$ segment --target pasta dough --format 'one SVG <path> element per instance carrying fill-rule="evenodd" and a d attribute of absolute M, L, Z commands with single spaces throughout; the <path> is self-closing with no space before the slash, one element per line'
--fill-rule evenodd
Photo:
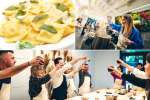
<path fill-rule="evenodd" d="M 11 42 L 24 41 L 29 42 L 34 45 L 38 45 L 51 43 L 55 43 L 59 42 L 62 38 L 74 32 L 74 8 L 73 4 L 71 0 L 50 0 L 47 2 L 43 0 L 26 0 L 26 1 L 18 3 L 18 4 L 10 6 L 11 7 L 6 8 L 4 12 L 3 13 L 5 17 L 6 17 L 4 22 L 1 23 L 0 30 L 0 36 L 5 38 L 6 42 Z"/>

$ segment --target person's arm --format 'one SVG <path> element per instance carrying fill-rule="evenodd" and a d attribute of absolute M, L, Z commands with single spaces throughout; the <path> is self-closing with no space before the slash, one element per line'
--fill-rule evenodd
<path fill-rule="evenodd" d="M 146 79 L 137 78 L 135 75 L 131 74 L 122 74 L 122 76 L 121 76 L 123 80 L 127 81 L 133 84 L 134 85 L 144 88 L 146 87 Z"/>
<path fill-rule="evenodd" d="M 145 72 L 140 70 L 136 68 L 134 68 L 133 72 L 132 72 L 135 76 L 143 79 L 147 79 L 147 76 Z"/>
<path fill-rule="evenodd" d="M 111 68 L 115 73 L 119 73 L 118 74 L 122 79 L 123 80 L 127 81 L 133 84 L 134 85 L 144 88 L 145 88 L 146 84 L 146 79 L 137 78 L 135 75 L 131 74 L 124 74 L 121 72 L 113 68 Z"/>
<path fill-rule="evenodd" d="M 42 78 L 40 80 L 40 84 L 44 84 L 48 82 L 51 78 L 49 74 L 46 75 Z"/>
<path fill-rule="evenodd" d="M 126 67 L 128 70 L 129 71 L 131 72 L 136 76 L 140 78 L 146 78 L 146 73 L 140 70 L 129 65 L 120 59 L 116 61 L 118 62 L 117 63 L 121 65 L 122 66 Z"/>
<path fill-rule="evenodd" d="M 82 60 L 86 60 L 88 58 L 86 57 L 82 57 L 78 58 L 74 60 L 70 61 L 72 62 L 67 63 L 59 70 L 60 72 L 63 71 L 63 72 L 70 68 L 78 62 Z"/>
<path fill-rule="evenodd" d="M 31 65 L 29 64 L 31 63 L 27 62 L 25 63 L 24 63 L 20 65 L 12 67 L 10 67 L 6 69 L 0 71 L 0 79 L 2 79 L 10 77 L 20 72 L 29 66 Z"/>
<path fill-rule="evenodd" d="M 121 25 L 114 24 L 110 24 L 110 26 L 112 29 L 117 31 L 118 32 L 122 31 L 121 30 Z"/>
<path fill-rule="evenodd" d="M 79 68 L 73 69 L 73 71 L 68 74 L 65 75 L 68 77 L 76 76 L 75 75 L 76 73 L 80 71 L 81 67 L 77 67 Z"/>
<path fill-rule="evenodd" d="M 30 61 L 24 63 L 17 66 L 13 66 L 6 69 L 0 71 L 0 79 L 2 79 L 7 78 L 19 73 L 20 72 L 29 66 L 40 65 L 44 64 L 43 58 L 38 56 L 38 57 L 35 58 Z"/>
<path fill-rule="evenodd" d="M 117 63 L 122 66 L 127 68 L 129 70 L 127 71 L 133 72 L 134 68 L 123 61 L 124 60 L 119 59 L 118 61 L 117 59 Z"/>
<path fill-rule="evenodd" d="M 86 60 L 88 58 L 84 56 L 82 57 L 80 57 L 76 59 L 71 61 L 70 63 L 72 66 L 78 62 L 82 60 Z"/>

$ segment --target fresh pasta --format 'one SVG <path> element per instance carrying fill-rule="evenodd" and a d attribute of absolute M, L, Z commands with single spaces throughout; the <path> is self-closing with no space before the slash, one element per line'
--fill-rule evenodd
<path fill-rule="evenodd" d="M 13 43 L 11 42 L 24 41 L 29 42 L 34 45 L 39 45 L 43 44 L 56 43 L 62 39 L 62 38 L 67 36 L 74 32 L 74 8 L 73 4 L 71 0 L 47 0 L 49 1 L 41 0 L 26 0 L 26 1 L 18 3 L 18 4 L 10 6 L 11 7 L 6 8 L 3 14 L 5 17 L 5 21 L 2 22 L 0 28 L 0 36 L 5 38 L 6 42 Z"/>

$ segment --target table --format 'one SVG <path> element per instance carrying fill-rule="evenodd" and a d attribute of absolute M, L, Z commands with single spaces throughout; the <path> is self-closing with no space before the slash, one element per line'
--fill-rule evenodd
<path fill-rule="evenodd" d="M 130 92 L 124 95 L 120 95 L 114 92 L 117 90 L 113 89 L 100 89 L 95 91 L 82 95 L 84 96 L 78 96 L 71 98 L 67 99 L 69 100 L 148 100 L 146 98 L 144 99 L 143 96 L 145 96 L 145 92 L 143 91 L 139 91 L 135 94 L 137 95 L 132 95 L 134 94 Z M 132 96 L 132 99 L 131 98 Z"/>

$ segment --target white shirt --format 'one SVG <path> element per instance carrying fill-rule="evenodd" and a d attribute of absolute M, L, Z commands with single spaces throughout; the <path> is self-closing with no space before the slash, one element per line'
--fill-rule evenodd
<path fill-rule="evenodd" d="M 57 88 L 58 87 L 62 84 L 63 80 L 63 76 L 65 71 L 73 66 L 69 63 L 68 63 L 64 65 L 61 69 L 57 70 L 54 68 L 50 73 L 52 81 L 53 87 L 53 88 Z"/>
<path fill-rule="evenodd" d="M 9 84 L 4 84 L 3 82 L 2 87 L 0 91 L 0 100 L 10 100 L 10 89 L 11 85 Z"/>
<path fill-rule="evenodd" d="M 140 70 L 136 68 L 135 67 L 132 73 L 136 76 L 143 79 L 147 79 L 149 77 L 147 77 L 145 72 Z"/>
<path fill-rule="evenodd" d="M 67 98 L 70 98 L 76 96 L 75 90 L 76 91 L 77 91 L 75 86 L 74 79 L 73 78 L 69 78 L 68 80 L 67 78 L 67 83 L 68 87 L 67 92 Z"/>

